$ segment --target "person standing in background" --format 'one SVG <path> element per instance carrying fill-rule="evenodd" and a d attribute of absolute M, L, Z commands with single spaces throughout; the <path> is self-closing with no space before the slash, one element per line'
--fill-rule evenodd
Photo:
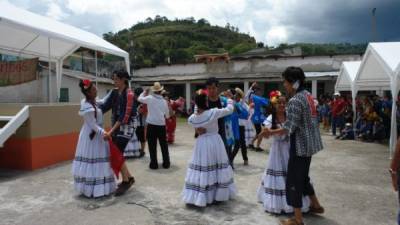
<path fill-rule="evenodd" d="M 138 101 L 147 105 L 148 109 L 147 124 L 147 137 L 151 163 L 150 161 L 149 168 L 152 169 L 158 169 L 157 150 L 157 139 L 160 144 L 163 160 L 163 168 L 167 169 L 170 168 L 170 159 L 167 140 L 166 139 L 166 119 L 169 118 L 169 110 L 167 102 L 163 97 L 161 93 L 164 89 L 159 82 L 155 82 L 151 88 L 152 94 L 149 94 L 149 90 L 144 91 L 139 97 Z"/>

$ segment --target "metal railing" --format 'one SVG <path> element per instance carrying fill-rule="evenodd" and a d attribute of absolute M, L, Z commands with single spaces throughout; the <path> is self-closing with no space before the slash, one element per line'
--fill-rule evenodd
<path fill-rule="evenodd" d="M 4 147 L 4 143 L 14 134 L 15 134 L 18 128 L 22 126 L 25 121 L 29 118 L 29 106 L 24 106 L 16 115 L 11 117 L 7 116 L 1 118 L 9 120 L 8 121 L 8 122 L 4 127 L 0 129 L 0 147 Z"/>

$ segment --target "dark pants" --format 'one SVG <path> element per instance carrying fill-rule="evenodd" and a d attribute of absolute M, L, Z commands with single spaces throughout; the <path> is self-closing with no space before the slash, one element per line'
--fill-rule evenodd
<path fill-rule="evenodd" d="M 302 200 L 303 196 L 310 196 L 315 195 L 314 189 L 310 182 L 309 173 L 310 166 L 311 162 L 311 157 L 301 157 L 297 156 L 296 152 L 295 135 L 293 134 L 290 139 L 290 152 L 288 166 L 286 182 L 286 192 L 287 204 L 295 208 L 302 208 Z"/>
<path fill-rule="evenodd" d="M 339 128 L 340 133 L 344 128 L 345 124 L 344 117 L 342 116 L 335 116 L 334 118 L 333 116 L 332 123 L 332 134 L 336 136 L 336 129 Z"/>
<path fill-rule="evenodd" d="M 247 150 L 245 138 L 245 128 L 244 126 L 240 126 L 239 129 L 240 134 L 240 138 L 239 140 L 235 140 L 235 144 L 234 149 L 231 155 L 231 163 L 233 164 L 234 159 L 236 156 L 239 150 L 239 148 L 241 148 L 242 156 L 244 161 L 247 161 L 248 159 L 247 154 Z"/>
<path fill-rule="evenodd" d="M 254 124 L 254 125 L 256 132 L 257 135 L 261 133 L 262 129 L 262 128 L 261 124 Z"/>
<path fill-rule="evenodd" d="M 166 127 L 164 126 L 160 126 L 149 124 L 148 123 L 147 130 L 147 138 L 151 163 L 150 161 L 150 166 L 154 168 L 154 167 L 158 167 L 157 154 L 157 140 L 159 141 L 161 149 L 163 159 L 163 163 L 164 167 L 170 165 L 170 160 L 169 155 L 168 146 L 166 138 Z"/>
<path fill-rule="evenodd" d="M 112 137 L 112 140 L 113 142 L 118 148 L 121 152 L 122 153 L 124 153 L 124 151 L 130 139 L 118 136 L 117 137 L 116 135 Z"/>

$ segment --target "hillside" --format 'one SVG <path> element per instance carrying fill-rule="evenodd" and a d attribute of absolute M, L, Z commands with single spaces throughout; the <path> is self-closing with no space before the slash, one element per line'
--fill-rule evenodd
<path fill-rule="evenodd" d="M 179 63 L 188 63 L 194 61 L 194 55 L 198 54 L 217 53 L 222 53 L 227 52 L 231 54 L 237 54 L 242 53 L 257 47 L 256 41 L 253 37 L 239 32 L 238 28 L 231 26 L 227 23 L 226 27 L 212 26 L 206 19 L 201 19 L 197 21 L 193 18 L 170 20 L 165 17 L 156 16 L 154 19 L 149 18 L 132 26 L 131 28 L 122 30 L 116 33 L 107 33 L 103 35 L 104 39 L 116 45 L 130 53 L 131 63 L 135 69 L 160 65 L 170 63 L 174 64 Z"/>

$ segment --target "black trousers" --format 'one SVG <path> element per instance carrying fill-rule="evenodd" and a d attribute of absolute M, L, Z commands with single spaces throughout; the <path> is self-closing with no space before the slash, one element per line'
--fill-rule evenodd
<path fill-rule="evenodd" d="M 303 196 L 310 196 L 315 195 L 314 189 L 311 183 L 310 184 L 309 172 L 311 161 L 311 157 L 301 157 L 297 156 L 296 151 L 296 141 L 294 133 L 290 139 L 290 150 L 288 166 L 286 182 L 286 192 L 287 204 L 295 208 L 302 208 L 302 200 Z"/>
<path fill-rule="evenodd" d="M 257 135 L 261 133 L 262 129 L 262 125 L 260 124 L 254 124 L 254 125 L 256 132 Z"/>
<path fill-rule="evenodd" d="M 150 163 L 151 166 L 158 166 L 157 155 L 157 140 L 159 141 L 161 149 L 163 160 L 163 164 L 169 167 L 170 161 L 168 146 L 166 138 L 166 127 L 164 126 L 160 126 L 149 124 L 147 126 L 147 140 L 149 149 L 150 157 L 151 162 Z"/>
<path fill-rule="evenodd" d="M 240 136 L 239 140 L 235 140 L 235 143 L 233 151 L 231 154 L 231 163 L 233 163 L 234 159 L 236 156 L 239 150 L 240 147 L 242 155 L 244 161 L 247 161 L 248 159 L 247 154 L 247 150 L 245 138 L 245 126 L 239 126 L 239 130 Z"/>
<path fill-rule="evenodd" d="M 117 146 L 121 153 L 124 153 L 124 151 L 130 139 L 114 135 L 113 135 L 112 139 L 113 143 Z"/>

